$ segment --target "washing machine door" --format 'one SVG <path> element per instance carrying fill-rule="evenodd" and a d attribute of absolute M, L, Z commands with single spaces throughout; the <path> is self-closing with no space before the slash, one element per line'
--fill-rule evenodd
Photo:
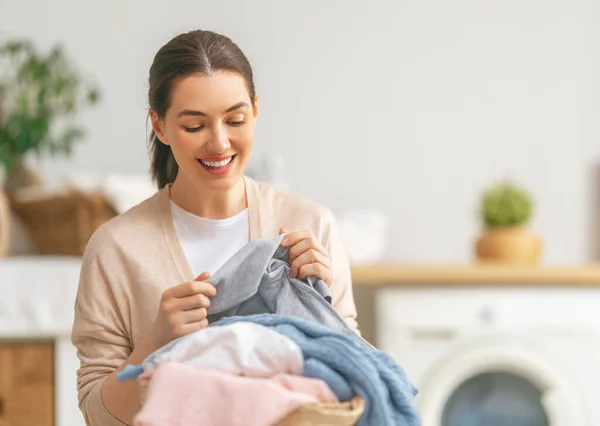
<path fill-rule="evenodd" d="M 588 425 L 587 413 L 577 387 L 566 370 L 551 360 L 552 354 L 544 353 L 536 346 L 515 338 L 504 338 L 496 340 L 484 339 L 457 350 L 432 368 L 420 388 L 420 395 L 417 400 L 423 426 L 564 426 Z"/>

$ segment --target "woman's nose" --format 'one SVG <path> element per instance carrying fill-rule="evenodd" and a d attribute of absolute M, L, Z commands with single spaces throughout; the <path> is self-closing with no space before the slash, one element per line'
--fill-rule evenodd
<path fill-rule="evenodd" d="M 211 139 L 207 145 L 208 150 L 212 153 L 217 155 L 225 153 L 230 147 L 230 144 L 227 131 L 221 126 L 215 126 Z"/>

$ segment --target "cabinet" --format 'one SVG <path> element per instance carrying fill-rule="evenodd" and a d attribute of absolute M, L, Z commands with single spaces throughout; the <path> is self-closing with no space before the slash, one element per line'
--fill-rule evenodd
<path fill-rule="evenodd" d="M 78 406 L 77 383 L 77 370 L 79 366 L 76 350 L 70 338 L 73 321 L 74 305 L 81 267 L 80 257 L 58 256 L 15 256 L 0 259 L 0 398 L 3 403 L 0 426 L 86 426 Z"/>
<path fill-rule="evenodd" d="M 50 342 L 28 342 L 0 341 L 0 426 L 54 426 L 55 410 L 54 391 L 54 344 Z"/>

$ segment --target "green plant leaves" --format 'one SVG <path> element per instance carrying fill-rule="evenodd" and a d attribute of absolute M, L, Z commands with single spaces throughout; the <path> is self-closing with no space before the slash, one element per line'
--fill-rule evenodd
<path fill-rule="evenodd" d="M 72 146 L 83 137 L 84 133 L 82 129 L 72 123 L 80 109 L 86 106 L 96 104 L 100 97 L 99 90 L 81 77 L 66 55 L 62 46 L 56 45 L 46 54 L 39 53 L 31 42 L 24 40 L 8 41 L 0 47 L 0 121 L 0 163 L 10 170 L 14 162 L 19 160 L 31 150 L 39 154 L 47 153 L 51 155 L 69 155 L 72 151 Z"/>
<path fill-rule="evenodd" d="M 75 142 L 83 137 L 85 133 L 82 129 L 75 127 L 70 127 L 62 132 L 61 135 L 49 141 L 48 145 L 51 153 L 54 154 L 64 154 L 69 155 L 72 151 L 72 147 Z"/>
<path fill-rule="evenodd" d="M 533 208 L 532 201 L 529 194 L 521 187 L 512 183 L 502 183 L 484 192 L 482 201 L 480 214 L 484 223 L 487 227 L 506 227 L 523 225 L 529 221 L 531 217 Z"/>
<path fill-rule="evenodd" d="M 12 171 L 13 164 L 13 159 L 11 155 L 10 147 L 15 144 L 14 143 L 4 128 L 0 128 L 0 162 L 9 172 Z"/>

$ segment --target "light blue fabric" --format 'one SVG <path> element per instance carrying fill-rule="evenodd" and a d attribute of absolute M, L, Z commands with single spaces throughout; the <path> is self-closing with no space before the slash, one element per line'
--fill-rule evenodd
<path fill-rule="evenodd" d="M 242 321 L 251 322 L 269 327 L 291 339 L 301 348 L 305 360 L 303 376 L 324 380 L 341 401 L 347 401 L 357 394 L 365 399 L 366 409 L 358 424 L 360 426 L 420 426 L 420 420 L 414 404 L 414 398 L 418 391 L 410 382 L 401 368 L 387 353 L 362 345 L 360 339 L 319 324 L 298 318 L 273 314 L 260 314 L 248 316 L 224 318 L 211 326 L 224 325 Z"/>

